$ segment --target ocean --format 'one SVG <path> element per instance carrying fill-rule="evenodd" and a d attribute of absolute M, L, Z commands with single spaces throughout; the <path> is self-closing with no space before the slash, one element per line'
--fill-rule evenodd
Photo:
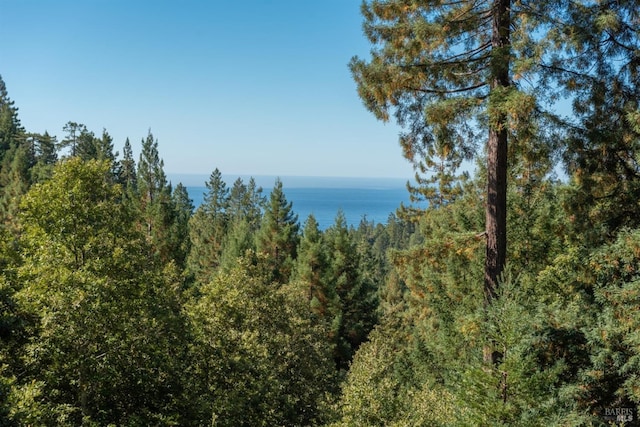
<path fill-rule="evenodd" d="M 321 229 L 325 229 L 334 224 L 336 216 L 339 210 L 343 210 L 348 225 L 356 227 L 364 217 L 369 221 L 385 224 L 390 214 L 395 213 L 401 203 L 409 204 L 409 194 L 406 188 L 406 180 L 381 178 L 349 178 L 281 177 L 284 193 L 288 201 L 292 202 L 292 209 L 298 216 L 299 221 L 302 226 L 310 214 L 314 215 Z M 186 185 L 189 195 L 196 207 L 202 203 L 204 194 L 207 190 L 205 186 L 192 186 Z M 263 187 L 263 194 L 268 197 L 276 177 L 256 177 L 256 183 Z M 236 178 L 224 177 L 229 188 Z M 243 177 L 244 183 L 249 181 Z"/>

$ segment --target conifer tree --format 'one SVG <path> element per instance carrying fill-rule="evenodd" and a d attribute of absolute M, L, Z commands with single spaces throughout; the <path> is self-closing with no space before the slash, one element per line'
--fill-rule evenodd
<path fill-rule="evenodd" d="M 14 140 L 10 148 L 6 153 L 0 166 L 0 207 L 6 224 L 13 227 L 16 223 L 16 213 L 17 213 L 21 196 L 25 194 L 31 185 L 31 169 L 35 163 L 34 154 L 24 136 L 18 140 Z"/>
<path fill-rule="evenodd" d="M 99 157 L 97 139 L 94 132 L 87 129 L 85 125 L 80 124 L 80 129 L 79 134 L 77 137 L 75 147 L 73 148 L 74 152 L 74 156 L 76 156 L 86 161 L 92 159 L 96 159 Z"/>
<path fill-rule="evenodd" d="M 136 173 L 137 183 L 138 204 L 143 228 L 156 253 L 165 261 L 171 260 L 173 256 L 170 244 L 170 232 L 174 218 L 173 217 L 174 210 L 171 197 L 172 190 L 170 184 L 168 184 L 164 170 L 164 163 L 158 153 L 158 142 L 149 130 L 147 137 L 142 140 L 142 147 Z"/>
<path fill-rule="evenodd" d="M 136 166 L 129 138 L 127 138 L 124 145 L 123 150 L 123 157 L 120 163 L 119 172 L 120 170 L 120 177 L 119 182 L 127 189 L 135 190 L 137 187 Z"/>
<path fill-rule="evenodd" d="M 51 136 L 46 130 L 44 134 L 30 134 L 29 137 L 34 145 L 35 159 L 35 164 L 31 171 L 32 181 L 35 183 L 44 181 L 51 177 L 53 167 L 58 159 L 56 146 L 57 140 L 55 136 Z"/>
<path fill-rule="evenodd" d="M 337 297 L 339 305 L 339 314 L 335 321 L 333 328 L 335 339 L 335 361 L 339 369 L 347 369 L 352 358 L 361 343 L 365 341 L 368 334 L 376 323 L 376 291 L 368 281 L 363 278 L 361 260 L 355 242 L 347 226 L 346 219 L 341 209 L 336 216 L 334 224 L 326 232 L 327 244 L 330 256 L 329 282 Z"/>
<path fill-rule="evenodd" d="M 282 181 L 277 178 L 268 200 L 260 229 L 257 235 L 257 251 L 265 255 L 266 269 L 271 272 L 271 278 L 273 282 L 283 284 L 288 282 L 296 255 L 299 238 L 298 233 L 299 229 L 298 216 L 293 212 L 292 202 L 288 202 L 284 193 Z"/>
<path fill-rule="evenodd" d="M 419 184 L 429 184 L 422 174 L 433 174 L 441 183 L 440 195 L 433 196 L 431 186 L 422 187 L 423 194 L 438 205 L 437 197 L 454 198 L 459 194 L 452 182 L 463 160 L 486 155 L 485 228 L 486 243 L 484 295 L 487 305 L 494 298 L 500 275 L 506 263 L 507 239 L 507 185 L 509 151 L 526 155 L 537 150 L 531 137 L 544 118 L 540 105 L 551 84 L 546 71 L 540 69 L 544 59 L 554 62 L 565 45 L 558 37 L 557 26 L 570 10 L 558 2 L 519 2 L 507 0 L 442 2 L 429 0 L 413 1 L 400 0 L 384 1 L 373 0 L 364 2 L 363 9 L 365 34 L 374 47 L 370 61 L 354 58 L 351 67 L 361 97 L 367 108 L 380 119 L 387 121 L 392 113 L 403 130 L 400 141 L 405 156 L 417 170 L 416 178 Z M 485 142 L 485 150 L 477 150 L 479 142 Z M 537 85 L 527 86 L 531 78 Z"/>
<path fill-rule="evenodd" d="M 30 185 L 29 170 L 33 163 L 33 153 L 27 146 L 25 131 L 18 118 L 18 109 L 9 97 L 5 83 L 0 76 L 0 208 L 3 224 L 12 221 L 18 205 L 18 197 L 22 195 Z"/>
<path fill-rule="evenodd" d="M 66 132 L 66 136 L 59 142 L 58 147 L 59 150 L 69 149 L 69 156 L 74 157 L 78 154 L 78 147 L 82 137 L 85 141 L 85 151 L 89 151 L 92 147 L 91 143 L 87 144 L 87 139 L 92 139 L 92 136 L 87 129 L 85 125 L 76 122 L 68 121 L 63 128 L 63 131 Z"/>
<path fill-rule="evenodd" d="M 103 129 L 102 134 L 100 138 L 94 138 L 94 144 L 96 148 L 96 160 L 105 160 L 110 162 L 115 166 L 115 161 L 119 154 L 118 152 L 114 152 L 114 148 L 113 139 L 106 129 Z"/>
<path fill-rule="evenodd" d="M 568 60 L 550 64 L 551 71 L 560 75 L 560 80 L 571 96 L 574 116 L 567 140 L 568 149 L 565 153 L 565 161 L 574 184 L 573 195 L 569 207 L 582 221 L 576 222 L 582 242 L 586 238 L 597 243 L 614 240 L 616 232 L 627 227 L 638 227 L 640 216 L 636 201 L 640 196 L 640 105 L 640 83 L 638 79 L 640 72 L 640 38 L 637 33 L 638 9 L 640 5 L 637 1 L 619 2 L 584 2 L 574 8 L 571 29 L 566 32 L 577 53 Z"/>
<path fill-rule="evenodd" d="M 191 242 L 191 247 L 188 259 L 188 267 L 190 272 L 195 275 L 197 281 L 204 283 L 208 282 L 219 265 L 223 242 L 227 232 L 228 222 L 227 211 L 229 199 L 229 193 L 220 171 L 216 168 L 210 175 L 209 180 L 205 183 L 207 191 L 204 195 L 203 203 L 197 208 L 189 223 L 189 231 Z"/>
<path fill-rule="evenodd" d="M 189 222 L 194 210 L 193 202 L 190 198 L 186 188 L 182 183 L 178 183 L 172 194 L 172 203 L 175 210 L 172 228 L 170 233 L 171 239 L 171 245 L 173 248 L 173 257 L 180 270 L 184 270 L 186 266 L 186 260 L 191 248 L 191 243 L 189 235 Z"/>
<path fill-rule="evenodd" d="M 24 130 L 18 118 L 18 109 L 15 105 L 15 102 L 9 98 L 5 82 L 0 75 L 0 161 L 2 161 L 5 154 L 15 142 L 17 137 L 24 132 Z"/>
<path fill-rule="evenodd" d="M 227 209 L 229 221 L 233 222 L 238 219 L 244 219 L 250 224 L 251 229 L 255 230 L 259 227 L 262 214 L 262 208 L 265 202 L 264 196 L 262 195 L 263 189 L 257 185 L 254 178 L 250 178 L 248 184 L 244 184 L 243 179 L 237 178 L 229 192 L 228 206 Z"/>
<path fill-rule="evenodd" d="M 228 225 L 226 234 L 221 254 L 221 266 L 227 270 L 235 265 L 238 258 L 245 255 L 248 250 L 256 251 L 256 234 L 260 226 L 262 218 L 262 210 L 265 202 L 265 198 L 262 194 L 262 188 L 257 186 L 254 178 L 250 178 L 248 184 L 244 184 L 243 179 L 239 178 L 234 182 L 229 194 L 227 213 Z"/>
<path fill-rule="evenodd" d="M 339 302 L 335 289 L 329 280 L 330 268 L 329 249 L 319 228 L 314 215 L 310 214 L 306 221 L 300 242 L 292 280 L 301 281 L 308 291 L 307 296 L 311 311 L 318 318 L 330 325 L 338 314 Z"/>

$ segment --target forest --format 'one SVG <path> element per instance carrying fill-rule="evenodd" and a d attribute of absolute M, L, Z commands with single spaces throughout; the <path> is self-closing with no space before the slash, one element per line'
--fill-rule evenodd
<path fill-rule="evenodd" d="M 4 81 L 0 81 L 0 426 L 170 426 L 569 426 L 638 425 L 640 387 L 640 4 L 635 1 L 494 1 L 368 0 L 362 4 L 364 34 L 372 46 L 370 58 L 353 57 L 349 66 L 364 106 L 380 120 L 399 123 L 401 151 L 417 172 L 408 189 L 414 201 L 427 201 L 428 208 L 401 205 L 384 225 L 363 220 L 354 228 L 339 211 L 332 226 L 322 231 L 313 216 L 299 220 L 278 179 L 269 195 L 252 180 L 226 183 L 217 168 L 210 174 L 202 206 L 194 207 L 184 185 L 168 183 L 157 139 L 151 132 L 141 139 L 138 160 L 127 138 L 120 154 L 107 130 L 97 133 L 79 122 L 67 122 L 62 137 L 25 130 Z"/>

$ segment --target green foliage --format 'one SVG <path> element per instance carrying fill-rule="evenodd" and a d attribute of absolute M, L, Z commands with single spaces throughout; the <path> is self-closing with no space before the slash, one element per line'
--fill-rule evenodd
<path fill-rule="evenodd" d="M 563 49 L 563 44 L 557 40 L 551 16 L 563 16 L 567 11 L 558 3 L 542 1 L 533 4 L 497 2 L 480 3 L 471 1 L 446 2 L 393 0 L 383 1 L 364 1 L 362 7 L 364 33 L 372 47 L 370 60 L 354 57 L 349 65 L 364 105 L 379 119 L 386 121 L 393 117 L 403 129 L 400 139 L 404 157 L 415 166 L 417 186 L 409 188 L 417 198 L 426 198 L 432 206 L 453 200 L 462 193 L 457 181 L 465 176 L 458 171 L 464 161 L 482 156 L 483 152 L 476 147 L 481 143 L 487 143 L 484 130 L 505 131 L 509 133 L 512 167 L 521 162 L 529 164 L 545 163 L 555 147 L 553 138 L 541 139 L 539 129 L 548 127 L 554 123 L 548 114 L 541 114 L 540 100 L 544 100 L 552 88 L 547 79 L 540 79 L 546 69 L 538 66 Z M 528 85 L 529 78 L 537 84 Z M 549 8 L 555 9 L 553 14 L 548 13 Z"/>
<path fill-rule="evenodd" d="M 194 332 L 193 350 L 195 362 L 193 383 L 201 387 L 200 408 L 201 423 L 232 426 L 315 425 L 322 421 L 325 394 L 331 391 L 332 385 L 330 350 L 323 338 L 322 327 L 313 325 L 306 305 L 298 303 L 302 297 L 294 288 L 279 289 L 271 285 L 268 275 L 251 265 L 257 262 L 244 260 L 227 273 L 220 272 L 211 283 L 202 287 L 201 296 L 187 308 Z"/>
<path fill-rule="evenodd" d="M 220 259 L 228 226 L 227 210 L 229 202 L 229 192 L 220 172 L 216 167 L 206 184 L 207 191 L 204 196 L 204 200 L 190 220 L 189 231 L 192 244 L 188 259 L 189 272 L 194 275 L 198 282 L 205 283 L 209 281 L 220 264 Z"/>
<path fill-rule="evenodd" d="M 18 117 L 18 109 L 15 105 L 15 102 L 9 98 L 7 89 L 4 81 L 0 75 L 0 161 L 3 161 L 6 153 L 16 142 L 16 138 L 24 132 Z"/>
<path fill-rule="evenodd" d="M 292 279 L 302 283 L 307 287 L 307 294 L 306 298 L 310 306 L 311 312 L 326 325 L 330 325 L 338 314 L 339 303 L 335 288 L 330 282 L 328 277 L 330 266 L 329 251 L 315 218 L 311 213 L 306 221 L 298 250 L 298 254 Z"/>
<path fill-rule="evenodd" d="M 283 190 L 282 181 L 278 178 L 275 183 L 265 207 L 264 217 L 257 235 L 257 250 L 264 255 L 265 268 L 270 272 L 270 278 L 272 282 L 283 284 L 288 281 L 297 255 L 298 235 L 299 227 L 298 218 L 292 208 L 292 203 L 287 201 Z"/>
<path fill-rule="evenodd" d="M 594 253 L 589 261 L 589 269 L 594 273 L 594 321 L 588 325 L 585 332 L 589 341 L 591 362 L 589 367 L 584 369 L 585 385 L 581 398 L 590 403 L 590 409 L 596 413 L 601 413 L 605 408 L 618 407 L 638 407 L 640 403 L 640 381 L 638 377 L 640 354 L 640 323 L 638 319 L 638 305 L 640 301 L 640 283 L 637 278 L 640 267 L 640 233 L 636 230 L 625 230 L 620 233 L 615 241 L 603 247 Z"/>
<path fill-rule="evenodd" d="M 229 220 L 233 222 L 239 220 L 245 220 L 253 231 L 258 229 L 262 218 L 262 209 L 265 203 L 265 197 L 262 195 L 263 189 L 257 185 L 253 177 L 249 181 L 246 185 L 240 177 L 234 183 L 229 193 L 227 212 Z"/>
<path fill-rule="evenodd" d="M 262 194 L 262 188 L 257 186 L 255 181 L 252 177 L 246 185 L 240 177 L 234 183 L 229 193 L 227 212 L 228 228 L 223 244 L 220 259 L 221 267 L 228 269 L 233 267 L 236 263 L 237 258 L 244 256 L 246 251 L 256 251 L 256 234 L 261 226 L 262 216 L 262 208 L 266 200 Z"/>
<path fill-rule="evenodd" d="M 27 143 L 21 138 L 19 141 L 15 141 L 6 153 L 0 166 L 0 209 L 6 226 L 15 225 L 20 199 L 27 191 L 31 184 L 30 168 L 34 165 L 35 161 L 31 150 Z"/>
<path fill-rule="evenodd" d="M 384 225 L 362 220 L 357 228 L 349 227 L 342 211 L 328 230 L 320 230 L 313 216 L 308 218 L 301 236 L 297 217 L 278 179 L 267 201 L 253 179 L 227 187 L 218 169 L 210 175 L 203 204 L 195 211 L 184 186 L 168 184 L 156 139 L 148 132 L 137 166 L 127 139 L 120 162 L 106 129 L 99 138 L 80 123 L 68 122 L 59 144 L 55 136 L 26 132 L 0 78 L 0 425 L 334 425 L 338 426 L 601 425 L 605 410 L 640 405 L 640 301 L 639 144 L 640 139 L 638 1 L 613 2 L 366 0 L 362 6 L 365 34 L 373 46 L 370 59 L 353 58 L 350 66 L 365 106 L 381 120 L 394 119 L 402 128 L 399 144 L 416 171 L 415 184 L 407 184 L 414 200 L 429 200 L 428 208 L 403 207 Z M 573 117 L 563 119 L 545 107 L 561 96 L 573 103 Z M 560 150 L 569 175 L 567 185 L 551 179 Z M 465 161 L 478 159 L 475 177 L 460 171 Z M 489 246 L 509 236 L 500 256 Z M 189 280 L 196 281 L 190 292 L 182 292 Z M 496 281 L 486 294 L 487 277 Z M 482 267 L 491 257 L 492 271 Z"/>
<path fill-rule="evenodd" d="M 50 178 L 52 174 L 53 168 L 58 159 L 56 147 L 56 137 L 52 136 L 46 132 L 43 134 L 29 134 L 30 144 L 32 145 L 35 156 L 35 164 L 31 169 L 31 181 L 35 183 L 39 182 L 43 182 Z"/>
<path fill-rule="evenodd" d="M 136 165 L 133 156 L 132 148 L 129 139 L 127 138 L 124 145 L 123 152 L 123 157 L 118 167 L 119 174 L 118 181 L 122 184 L 127 193 L 135 193 L 137 190 L 137 180 Z"/>
<path fill-rule="evenodd" d="M 172 228 L 169 235 L 172 240 L 169 245 L 173 248 L 173 259 L 179 268 L 183 270 L 186 265 L 186 260 L 191 248 L 191 241 L 189 237 L 189 221 L 192 216 L 194 209 L 193 202 L 189 197 L 186 187 L 179 183 L 175 188 L 172 194 L 172 205 L 174 208 Z"/>
<path fill-rule="evenodd" d="M 340 403 L 340 421 L 332 425 L 339 426 L 417 426 L 421 425 L 438 426 L 450 425 L 455 419 L 455 414 L 461 409 L 454 406 L 453 397 L 438 384 L 420 383 L 421 378 L 414 377 L 409 381 L 401 376 L 402 364 L 408 362 L 410 355 L 410 346 L 407 346 L 407 337 L 402 334 L 386 328 L 373 330 L 370 340 L 362 345 L 356 355 L 343 388 L 343 394 Z"/>
<path fill-rule="evenodd" d="M 30 337 L 21 354 L 26 368 L 16 393 L 21 396 L 14 417 L 25 424 L 37 414 L 41 425 L 118 424 L 153 424 L 171 421 L 164 416 L 170 413 L 176 422 L 179 418 L 182 388 L 178 363 L 182 358 L 184 333 L 174 286 L 176 275 L 170 268 L 163 269 L 150 258 L 143 237 L 134 230 L 132 217 L 124 204 L 121 188 L 111 182 L 110 163 L 91 161 L 86 163 L 76 157 L 58 165 L 50 181 L 36 186 L 24 197 L 22 221 L 24 226 L 24 262 L 18 271 L 22 286 L 15 297 L 28 315 Z"/>
<path fill-rule="evenodd" d="M 534 351 L 540 331 L 547 327 L 547 313 L 537 311 L 541 308 L 531 299 L 518 281 L 508 271 L 501 284 L 498 297 L 488 309 L 476 313 L 479 321 L 484 315 L 478 334 L 468 345 L 473 345 L 479 336 L 484 336 L 501 355 L 498 363 L 487 366 L 483 361 L 482 349 L 475 344 L 475 356 L 468 359 L 466 368 L 460 371 L 454 389 L 458 402 L 466 409 L 459 413 L 457 424 L 462 425 L 563 425 L 574 408 L 559 395 L 559 380 L 566 367 L 566 361 L 561 358 L 554 360 L 547 366 L 540 366 Z"/>
<path fill-rule="evenodd" d="M 142 147 L 136 175 L 137 189 L 137 198 L 136 208 L 139 209 L 141 222 L 140 226 L 144 230 L 151 245 L 156 255 L 164 262 L 172 260 L 177 249 L 174 244 L 181 245 L 181 239 L 172 237 L 175 209 L 171 196 L 172 192 L 171 185 L 167 183 L 163 160 L 159 157 L 158 142 L 149 130 L 147 137 L 142 140 Z"/>
<path fill-rule="evenodd" d="M 366 339 L 368 334 L 376 323 L 377 291 L 375 284 L 368 280 L 363 271 L 364 264 L 355 242 L 347 226 L 345 217 L 343 212 L 339 210 L 334 223 L 326 232 L 327 247 L 330 254 L 330 265 L 328 273 L 328 280 L 330 288 L 337 296 L 338 314 L 333 323 L 332 332 L 335 343 L 335 360 L 338 368 L 346 370 L 356 350 Z"/>

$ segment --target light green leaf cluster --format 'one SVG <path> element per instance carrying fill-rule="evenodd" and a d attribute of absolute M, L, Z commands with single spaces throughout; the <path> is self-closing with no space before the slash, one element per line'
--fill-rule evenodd
<path fill-rule="evenodd" d="M 175 279 L 174 275 L 154 264 L 142 237 L 135 231 L 133 222 L 122 202 L 122 191 L 109 180 L 109 162 L 88 161 L 72 158 L 57 166 L 51 180 L 34 187 L 23 199 L 24 240 L 24 262 L 18 271 L 22 285 L 15 298 L 29 317 L 29 337 L 22 354 L 27 382 L 17 388 L 20 405 L 38 405 L 38 412 L 18 410 L 15 415 L 23 423 L 40 412 L 42 423 L 64 425 L 149 422 L 163 418 L 165 409 L 173 405 L 175 414 L 179 405 L 180 385 L 176 357 L 181 351 L 179 346 L 182 329 L 176 296 L 168 280 Z"/>
<path fill-rule="evenodd" d="M 330 348 L 323 339 L 324 329 L 312 325 L 307 306 L 299 303 L 299 296 L 293 287 L 285 291 L 274 286 L 247 261 L 243 261 L 229 272 L 220 272 L 211 283 L 202 287 L 201 296 L 187 307 L 194 334 L 192 349 L 196 358 L 195 371 L 197 381 L 201 381 L 201 412 L 209 414 L 214 425 L 315 425 L 321 422 L 325 395 L 331 391 L 332 384 Z"/>

